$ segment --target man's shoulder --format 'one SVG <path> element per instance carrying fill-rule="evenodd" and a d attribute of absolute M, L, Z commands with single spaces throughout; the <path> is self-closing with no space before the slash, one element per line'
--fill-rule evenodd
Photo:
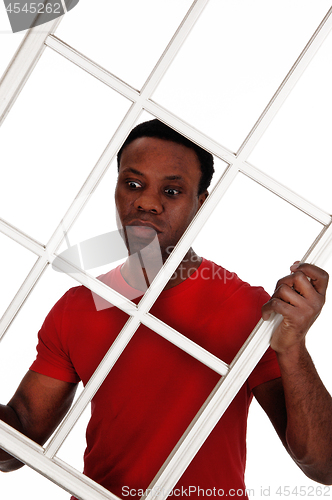
<path fill-rule="evenodd" d="M 54 305 L 50 312 L 54 315 L 59 315 L 65 312 L 69 312 L 71 313 L 75 310 L 82 310 L 82 308 L 86 308 L 92 299 L 91 292 L 89 289 L 82 285 L 68 289 Z"/>
<path fill-rule="evenodd" d="M 80 311 L 81 314 L 83 311 L 91 313 L 105 308 L 106 307 L 98 307 L 99 303 L 98 301 L 102 300 L 100 297 L 86 286 L 82 285 L 78 285 L 67 290 L 55 304 L 52 309 L 53 314 L 60 314 L 66 312 L 71 314 L 76 311 Z M 120 272 L 119 270 L 119 266 L 102 275 L 98 276 L 96 279 L 119 292 L 119 286 L 116 284 L 121 281 L 119 277 Z M 109 309 L 109 305 L 107 302 L 107 306 Z"/>
<path fill-rule="evenodd" d="M 91 289 L 84 285 L 78 285 L 67 290 L 67 292 L 62 296 L 60 300 L 65 300 L 69 301 L 74 300 L 84 300 L 91 296 Z M 98 276 L 95 279 L 113 288 L 114 283 L 119 280 L 119 266 L 106 273 Z"/>
<path fill-rule="evenodd" d="M 215 279 L 217 283 L 221 284 L 224 283 L 237 283 L 241 281 L 237 274 L 229 271 L 225 268 L 218 264 L 213 261 L 203 258 L 202 262 L 197 271 L 202 280 Z"/>
<path fill-rule="evenodd" d="M 270 298 L 262 286 L 254 286 L 243 280 L 234 272 L 230 271 L 218 264 L 210 260 L 203 258 L 202 264 L 198 269 L 200 285 L 211 293 L 215 293 L 220 294 L 227 298 L 234 296 L 248 300 L 257 300 L 266 301 Z"/>

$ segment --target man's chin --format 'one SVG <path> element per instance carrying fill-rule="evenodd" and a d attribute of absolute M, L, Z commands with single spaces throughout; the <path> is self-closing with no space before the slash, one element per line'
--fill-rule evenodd
<path fill-rule="evenodd" d="M 139 240 L 153 241 L 157 234 L 156 230 L 150 227 L 146 226 L 140 226 L 136 225 L 138 226 L 127 226 L 126 229 L 127 239 L 128 237 L 129 242 Z"/>
<path fill-rule="evenodd" d="M 141 251 L 155 241 L 158 234 L 156 230 L 152 228 L 147 226 L 142 226 L 136 225 L 134 226 L 127 226 L 120 231 L 121 235 L 124 239 L 130 254 Z"/>

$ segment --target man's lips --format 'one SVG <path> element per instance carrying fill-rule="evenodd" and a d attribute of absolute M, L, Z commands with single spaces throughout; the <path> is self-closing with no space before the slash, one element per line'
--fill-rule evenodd
<path fill-rule="evenodd" d="M 159 228 L 152 223 L 148 221 L 138 220 L 134 220 L 127 223 L 126 222 L 126 227 L 134 226 L 145 227 L 152 229 L 157 233 L 160 233 L 161 231 Z"/>

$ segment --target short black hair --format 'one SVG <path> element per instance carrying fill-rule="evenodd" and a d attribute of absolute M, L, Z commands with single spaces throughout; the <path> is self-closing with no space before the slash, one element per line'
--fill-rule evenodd
<path fill-rule="evenodd" d="M 136 139 L 143 137 L 152 137 L 175 142 L 194 150 L 200 163 L 201 173 L 201 177 L 198 189 L 198 196 L 206 191 L 210 184 L 214 171 L 214 162 L 212 154 L 208 152 L 187 138 L 157 119 L 152 120 L 141 123 L 131 130 L 131 131 L 118 153 L 117 158 L 118 171 L 119 171 L 121 158 L 124 148 Z"/>

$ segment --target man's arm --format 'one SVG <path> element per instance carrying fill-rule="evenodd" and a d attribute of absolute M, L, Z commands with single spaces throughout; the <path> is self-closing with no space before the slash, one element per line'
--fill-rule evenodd
<path fill-rule="evenodd" d="M 272 312 L 281 313 L 283 320 L 272 336 L 271 346 L 276 352 L 281 372 L 281 379 L 269 382 L 255 388 L 254 395 L 267 413 L 289 453 L 306 475 L 312 479 L 324 484 L 332 484 L 332 398 L 324 386 L 316 370 L 305 345 L 305 337 L 308 330 L 318 316 L 324 303 L 328 279 L 327 272 L 308 264 L 296 264 L 291 267 L 292 274 L 279 281 L 271 300 L 262 309 L 263 319 L 267 320 Z"/>
<path fill-rule="evenodd" d="M 44 444 L 53 432 L 67 412 L 71 405 L 76 391 L 77 385 L 72 383 L 65 382 L 42 375 L 32 371 L 28 371 L 8 405 L 0 405 L 0 419 L 7 423 L 39 444 Z M 0 449 L 0 471 L 7 472 L 18 469 L 24 465 L 21 462 L 11 456 L 4 451 Z"/>

